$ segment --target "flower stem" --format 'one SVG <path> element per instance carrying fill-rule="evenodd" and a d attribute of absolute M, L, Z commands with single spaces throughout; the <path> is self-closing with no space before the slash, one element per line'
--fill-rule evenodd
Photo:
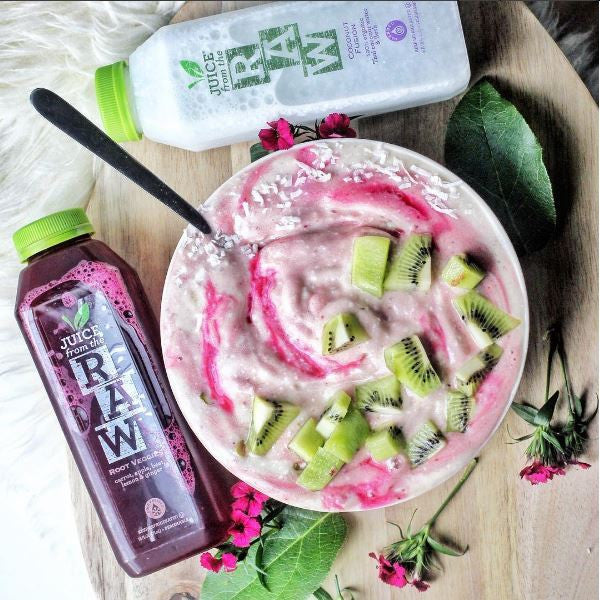
<path fill-rule="evenodd" d="M 461 477 L 453 489 L 440 506 L 433 516 L 429 519 L 425 525 L 425 527 L 430 528 L 449 503 L 462 487 L 471 474 L 477 464 L 478 459 L 474 458 L 469 464 L 463 473 Z"/>
<path fill-rule="evenodd" d="M 573 394 L 570 382 L 567 371 L 566 360 L 564 349 L 561 338 L 558 344 L 558 349 L 559 361 L 561 366 L 561 370 L 568 399 L 569 412 L 572 416 L 574 412 L 573 399 Z"/>
<path fill-rule="evenodd" d="M 272 511 L 268 513 L 262 521 L 263 526 L 267 524 L 273 520 L 285 509 L 286 505 L 280 502 L 278 507 L 277 505 Z"/>
<path fill-rule="evenodd" d="M 552 368 L 552 363 L 555 350 L 555 343 L 551 340 L 549 349 L 547 365 L 545 390 L 544 404 L 548 401 L 549 397 L 549 393 L 550 383 Z"/>

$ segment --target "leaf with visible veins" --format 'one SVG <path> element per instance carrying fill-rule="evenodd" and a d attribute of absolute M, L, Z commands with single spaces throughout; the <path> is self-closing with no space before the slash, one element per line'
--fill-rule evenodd
<path fill-rule="evenodd" d="M 513 104 L 501 96 L 489 82 L 481 80 L 460 101 L 449 120 L 445 142 L 445 159 L 447 166 L 480 194 L 496 215 L 506 230 L 518 254 L 523 255 L 542 248 L 553 236 L 556 226 L 556 211 L 551 184 L 542 156 L 542 148 L 526 121 Z"/>

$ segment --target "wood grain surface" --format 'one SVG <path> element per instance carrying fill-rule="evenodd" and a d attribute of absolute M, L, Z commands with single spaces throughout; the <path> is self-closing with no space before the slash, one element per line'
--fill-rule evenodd
<path fill-rule="evenodd" d="M 559 236 L 544 250 L 522 260 L 529 294 L 532 323 L 529 355 L 518 398 L 538 403 L 543 392 L 545 349 L 540 339 L 545 328 L 558 319 L 563 323 L 575 390 L 593 398 L 597 390 L 598 356 L 597 248 L 598 244 L 598 110 L 592 98 L 554 42 L 521 2 L 462 2 L 460 8 L 472 69 L 472 82 L 487 75 L 501 92 L 518 106 L 540 140 L 553 183 L 561 219 Z M 509 445 L 508 427 L 514 436 L 525 434 L 527 428 L 511 413 L 484 451 L 471 479 L 440 519 L 437 526 L 440 537 L 470 550 L 461 558 L 443 558 L 443 567 L 426 596 L 427 600 L 552 600 L 565 599 L 590 600 L 598 597 L 598 490 L 597 441 L 593 441 L 585 458 L 594 465 L 589 471 L 575 470 L 545 486 L 533 487 L 517 478 L 524 463 L 523 445 Z M 137 269 L 158 313 L 166 267 L 183 228 L 181 220 L 111 169 L 102 167 L 88 209 L 98 235 Z M 140 580 L 129 579 L 116 563 L 75 467 L 72 471 L 73 501 L 84 553 L 94 587 L 103 600 L 176 600 L 199 597 L 203 573 L 196 557 Z M 349 536 L 324 587 L 333 593 L 332 575 L 337 572 L 343 585 L 354 587 L 360 600 L 382 600 L 417 596 L 415 590 L 396 590 L 378 582 L 374 563 L 366 554 L 394 540 L 395 530 L 386 520 L 405 525 L 416 508 L 415 525 L 428 518 L 452 486 L 452 480 L 420 498 L 391 508 L 349 515 Z M 191 153 L 146 141 L 128 145 L 127 149 L 192 203 L 199 203 L 236 171 L 249 162 L 248 143 L 200 153 Z M 443 163 L 443 139 L 448 118 L 458 99 L 362 120 L 359 136 L 403 145 Z M 254 4 L 245 2 L 187 2 L 175 19 L 185 20 Z M 591 435 L 597 440 L 596 426 Z"/>

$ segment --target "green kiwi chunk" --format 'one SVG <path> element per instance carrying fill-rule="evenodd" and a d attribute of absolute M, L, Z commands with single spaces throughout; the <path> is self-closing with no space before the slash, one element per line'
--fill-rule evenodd
<path fill-rule="evenodd" d="M 348 313 L 341 313 L 330 319 L 324 326 L 322 334 L 322 355 L 329 355 L 337 353 L 368 340 L 369 336 L 364 329 L 355 315 Z"/>
<path fill-rule="evenodd" d="M 390 239 L 382 236 L 362 236 L 356 238 L 353 245 L 352 268 L 351 280 L 353 285 L 364 291 L 377 297 L 381 297 L 383 293 L 383 284 L 390 244 Z"/>
<path fill-rule="evenodd" d="M 491 371 L 502 355 L 502 348 L 496 344 L 491 344 L 470 359 L 460 367 L 455 376 L 458 389 L 468 396 L 472 396 L 476 391 L 484 378 Z"/>
<path fill-rule="evenodd" d="M 338 423 L 340 423 L 347 413 L 351 403 L 351 397 L 345 392 L 341 390 L 334 394 L 330 400 L 330 405 L 323 413 L 316 427 L 316 431 L 322 435 L 325 439 L 329 438 Z"/>
<path fill-rule="evenodd" d="M 397 413 L 401 411 L 402 406 L 401 385 L 395 375 L 391 375 L 385 377 L 369 381 L 356 386 L 355 390 L 356 404 L 359 409 L 367 412 L 388 413 Z"/>
<path fill-rule="evenodd" d="M 253 400 L 252 411 L 252 416 L 247 443 L 247 449 L 254 454 L 258 455 L 262 455 L 266 454 L 291 422 L 295 419 L 299 412 L 299 408 L 292 404 L 280 401 L 264 399 L 256 395 Z"/>
<path fill-rule="evenodd" d="M 363 444 L 369 433 L 370 429 L 367 421 L 359 411 L 351 407 L 342 421 L 337 424 L 332 433 L 325 443 L 324 449 L 345 462 L 350 462 L 356 453 Z"/>
<path fill-rule="evenodd" d="M 459 254 L 451 257 L 443 269 L 441 276 L 443 280 L 451 286 L 466 289 L 472 289 L 476 287 L 485 276 L 485 271 L 478 266 L 472 259 L 465 254 Z"/>
<path fill-rule="evenodd" d="M 442 449 L 446 443 L 442 434 L 435 424 L 431 421 L 426 421 L 410 439 L 408 442 L 407 452 L 410 463 L 415 467 L 425 462 Z"/>
<path fill-rule="evenodd" d="M 313 458 L 317 451 L 323 444 L 325 439 L 316 429 L 316 420 L 310 417 L 304 424 L 293 438 L 288 445 L 289 448 L 305 461 L 308 462 Z"/>
<path fill-rule="evenodd" d="M 326 487 L 344 465 L 344 461 L 338 458 L 323 448 L 319 448 L 314 457 L 308 464 L 297 479 L 297 483 L 301 486 L 311 491 L 317 491 Z"/>
<path fill-rule="evenodd" d="M 449 432 L 457 432 L 464 433 L 475 409 L 475 402 L 473 397 L 467 395 L 459 390 L 449 390 L 446 399 L 446 430 Z"/>
<path fill-rule="evenodd" d="M 470 291 L 452 300 L 453 304 L 460 317 L 465 323 L 476 344 L 481 348 L 485 348 L 519 325 L 521 321 L 506 313 L 476 291 Z"/>
<path fill-rule="evenodd" d="M 429 289 L 431 284 L 431 269 L 432 239 L 430 235 L 424 234 L 411 234 L 401 248 L 396 250 L 393 254 L 389 264 L 384 282 L 384 290 L 389 291 L 402 290 L 406 291 L 415 290 L 425 291 Z"/>
<path fill-rule="evenodd" d="M 366 440 L 365 445 L 374 460 L 382 462 L 397 455 L 402 452 L 406 452 L 407 444 L 400 428 L 394 425 L 391 425 L 370 434 Z"/>
<path fill-rule="evenodd" d="M 388 348 L 384 352 L 386 364 L 402 384 L 423 398 L 438 388 L 441 384 L 440 378 L 433 367 L 418 336 L 413 335 L 404 338 L 396 344 Z"/>

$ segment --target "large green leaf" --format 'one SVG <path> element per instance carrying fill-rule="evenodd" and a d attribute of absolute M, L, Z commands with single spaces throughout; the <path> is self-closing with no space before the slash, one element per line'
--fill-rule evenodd
<path fill-rule="evenodd" d="M 232 573 L 207 574 L 200 596 L 201 600 L 300 600 L 309 597 L 319 586 L 327 574 L 346 536 L 346 523 L 340 514 L 309 511 L 287 506 L 282 513 L 283 526 L 281 530 L 269 535 L 265 541 L 261 564 L 267 574 L 266 583 L 270 591 L 266 590 L 260 583 L 257 572 L 253 567 L 258 544 L 253 545 L 245 561 Z"/>
<path fill-rule="evenodd" d="M 519 254 L 525 254 L 542 248 L 553 235 L 556 225 L 556 213 L 551 184 L 542 157 L 542 148 L 527 123 L 513 104 L 501 96 L 489 82 L 483 81 L 475 85 L 460 101 L 450 119 L 446 133 L 445 148 L 445 159 L 448 167 L 475 189 L 489 205 L 503 225 Z"/>

